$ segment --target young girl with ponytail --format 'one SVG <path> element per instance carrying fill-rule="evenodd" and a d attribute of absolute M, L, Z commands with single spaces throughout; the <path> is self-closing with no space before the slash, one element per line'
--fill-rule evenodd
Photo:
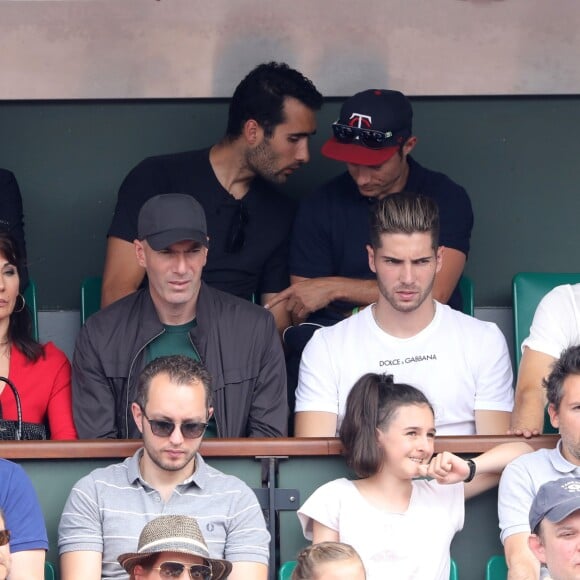
<path fill-rule="evenodd" d="M 326 541 L 340 541 L 352 545 L 360 555 L 365 566 L 368 580 L 402 579 L 448 580 L 450 568 L 450 544 L 456 532 L 462 529 L 464 520 L 464 501 L 496 485 L 502 470 L 513 459 L 532 450 L 525 442 L 516 442 L 499 445 L 473 459 L 465 459 L 444 451 L 433 458 L 435 433 L 433 408 L 421 391 L 407 384 L 394 384 L 391 376 L 367 374 L 358 380 L 348 396 L 340 437 L 348 463 L 360 479 L 353 481 L 343 478 L 327 483 L 314 492 L 298 512 L 305 537 L 315 544 Z"/>

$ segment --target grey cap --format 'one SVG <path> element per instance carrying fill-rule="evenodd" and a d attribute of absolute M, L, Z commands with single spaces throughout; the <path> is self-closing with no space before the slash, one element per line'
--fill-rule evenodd
<path fill-rule="evenodd" d="M 580 479 L 567 477 L 548 482 L 540 487 L 531 505 L 529 516 L 530 530 L 534 531 L 542 520 L 545 518 L 554 523 L 558 523 L 576 511 L 580 509 Z"/>
<path fill-rule="evenodd" d="M 175 243 L 186 240 L 192 240 L 208 247 L 206 218 L 203 208 L 199 202 L 191 196 L 186 194 L 172 194 L 156 195 L 146 201 L 139 212 L 138 221 L 138 239 L 147 241 L 151 248 L 157 251 L 165 249 Z"/>
<path fill-rule="evenodd" d="M 206 560 L 212 571 L 212 580 L 220 580 L 227 577 L 231 571 L 233 565 L 226 560 L 210 558 L 208 548 L 195 518 L 182 515 L 167 515 L 158 517 L 146 524 L 141 533 L 139 539 L 137 552 L 121 554 L 118 558 L 118 562 L 131 574 L 135 566 L 153 554 L 164 552 L 171 552 L 197 556 Z"/>

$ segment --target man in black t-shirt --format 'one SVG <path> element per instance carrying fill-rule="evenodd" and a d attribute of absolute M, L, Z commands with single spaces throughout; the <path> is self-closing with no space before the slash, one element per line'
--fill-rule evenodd
<path fill-rule="evenodd" d="M 319 191 L 302 202 L 295 221 L 290 247 L 290 271 L 292 285 L 269 302 L 268 306 L 275 308 L 285 302 L 296 323 L 311 317 L 310 321 L 328 325 L 347 317 L 354 308 L 376 302 L 378 295 L 376 279 L 369 267 L 367 254 L 369 214 L 376 200 L 391 194 L 406 191 L 433 198 L 438 204 L 441 222 L 441 241 L 445 254 L 444 266 L 435 279 L 434 299 L 461 309 L 460 295 L 456 288 L 467 258 L 473 221 L 471 203 L 465 190 L 443 174 L 425 169 L 409 156 L 418 141 L 412 133 L 412 109 L 409 100 L 399 91 L 370 89 L 356 94 L 343 104 L 339 118 L 332 126 L 334 135 L 323 145 L 322 152 L 326 157 L 347 163 L 348 171 L 322 186 Z"/>
<path fill-rule="evenodd" d="M 293 204 L 276 190 L 274 185 L 284 183 L 291 174 L 309 159 L 308 139 L 316 130 L 315 112 L 322 105 L 322 97 L 309 79 L 284 64 L 271 62 L 257 66 L 238 86 L 231 100 L 226 135 L 221 142 L 208 149 L 148 158 L 131 171 L 120 188 L 115 214 L 109 230 L 102 293 L 102 307 L 136 290 L 143 280 L 144 271 L 136 262 L 132 244 L 136 236 L 137 215 L 144 202 L 156 195 L 164 193 L 186 193 L 196 198 L 204 208 L 207 218 L 211 249 L 203 277 L 208 284 L 241 297 L 264 303 L 288 285 L 288 240 L 294 213 Z M 282 303 L 272 311 L 280 328 L 285 326 L 288 319 L 286 306 Z"/>

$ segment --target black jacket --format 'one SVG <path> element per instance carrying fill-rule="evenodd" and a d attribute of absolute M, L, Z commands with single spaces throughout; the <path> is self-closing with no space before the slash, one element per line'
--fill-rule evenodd
<path fill-rule="evenodd" d="M 280 340 L 271 314 L 259 306 L 212 288 L 202 283 L 196 309 L 196 325 L 190 333 L 193 344 L 212 377 L 215 418 L 219 437 L 273 437 L 286 435 L 288 409 L 287 404 L 285 362 Z M 135 396 L 138 377 L 146 363 L 145 346 L 164 330 L 147 289 L 142 289 L 122 299 L 90 317 L 78 336 L 73 359 L 73 408 L 75 423 L 80 438 L 141 438 L 133 419 L 130 408 Z"/>

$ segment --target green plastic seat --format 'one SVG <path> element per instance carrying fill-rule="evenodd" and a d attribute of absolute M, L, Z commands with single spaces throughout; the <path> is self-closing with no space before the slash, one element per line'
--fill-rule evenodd
<path fill-rule="evenodd" d="M 84 325 L 86 321 L 91 315 L 100 310 L 101 300 L 101 295 L 102 277 L 88 277 L 83 280 L 81 286 L 81 310 L 80 314 L 81 320 L 81 325 Z"/>
<path fill-rule="evenodd" d="M 37 303 L 36 286 L 33 280 L 29 279 L 29 283 L 24 293 L 24 298 L 27 306 L 29 310 L 31 316 L 32 326 L 32 335 L 35 340 L 39 342 L 38 321 L 38 314 Z"/>
<path fill-rule="evenodd" d="M 278 580 L 290 580 L 293 572 L 296 566 L 297 562 L 295 561 L 288 561 L 283 563 L 279 570 Z"/>
<path fill-rule="evenodd" d="M 290 580 L 292 573 L 297 565 L 296 561 L 286 561 L 281 567 L 279 571 L 278 580 Z M 458 580 L 458 573 L 456 563 L 452 558 L 450 568 L 450 580 Z"/>
<path fill-rule="evenodd" d="M 495 555 L 490 558 L 487 563 L 486 572 L 486 580 L 507 580 L 507 576 L 508 570 L 505 558 L 503 555 Z"/>
<path fill-rule="evenodd" d="M 472 281 L 468 276 L 462 275 L 459 281 L 459 289 L 461 294 L 462 300 L 462 309 L 463 313 L 474 316 L 474 286 Z"/>
<path fill-rule="evenodd" d="M 47 580 L 56 580 L 56 575 L 55 571 L 54 566 L 51 562 L 47 561 L 45 561 L 44 572 L 44 579 Z"/>
<path fill-rule="evenodd" d="M 521 359 L 521 344 L 528 336 L 536 309 L 540 301 L 550 290 L 559 285 L 580 283 L 580 273 L 551 273 L 524 272 L 516 274 L 513 280 L 513 305 L 515 352 L 516 367 L 519 367 Z"/>
<path fill-rule="evenodd" d="M 554 273 L 522 272 L 515 275 L 512 282 L 513 296 L 514 340 L 516 370 L 521 362 L 521 344 L 528 337 L 536 309 L 540 301 L 550 290 L 559 285 L 580 283 L 580 273 Z M 549 417 L 546 410 L 543 433 L 556 433 L 550 422 Z"/>
<path fill-rule="evenodd" d="M 450 580 L 458 580 L 458 573 L 457 566 L 454 560 L 452 559 L 451 558 L 450 569 Z"/>

